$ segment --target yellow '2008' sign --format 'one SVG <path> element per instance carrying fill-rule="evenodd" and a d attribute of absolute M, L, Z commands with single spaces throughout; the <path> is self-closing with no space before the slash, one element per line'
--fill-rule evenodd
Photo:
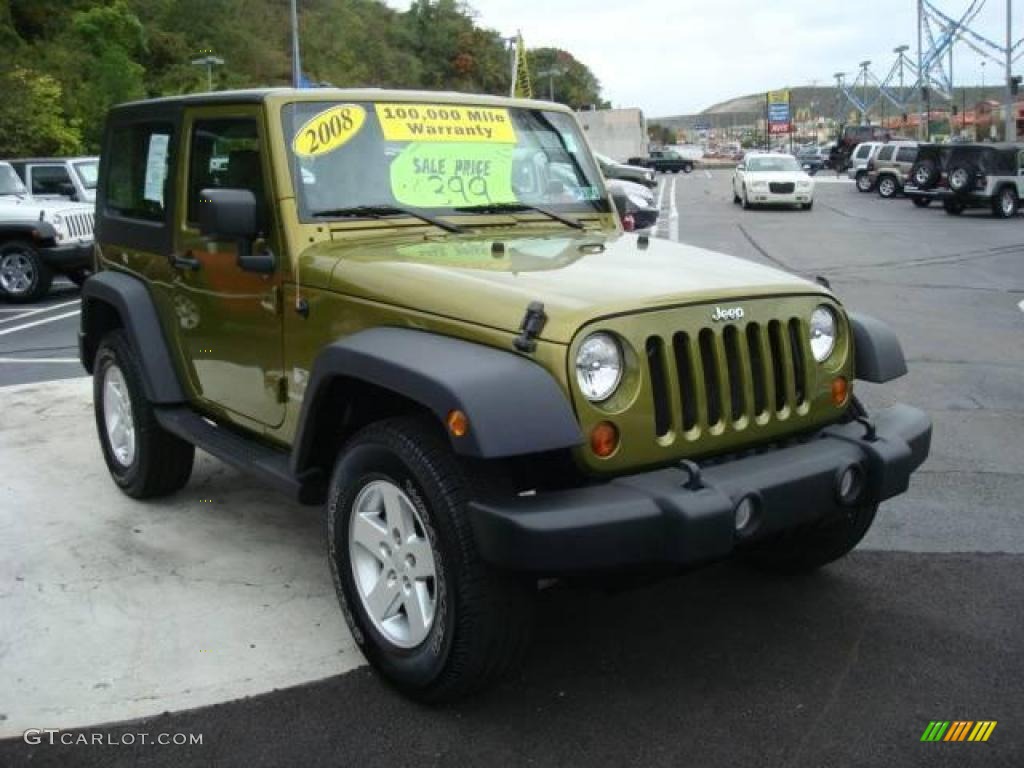
<path fill-rule="evenodd" d="M 295 154 L 305 157 L 313 157 L 325 154 L 338 149 L 359 133 L 366 119 L 366 112 L 362 106 L 353 104 L 344 104 L 326 110 L 314 116 L 301 127 L 294 138 L 292 146 Z"/>

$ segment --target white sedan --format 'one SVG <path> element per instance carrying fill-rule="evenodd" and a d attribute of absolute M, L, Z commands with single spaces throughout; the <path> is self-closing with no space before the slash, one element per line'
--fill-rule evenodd
<path fill-rule="evenodd" d="M 757 205 L 798 205 L 806 211 L 813 207 L 814 181 L 801 167 L 795 157 L 781 153 L 749 154 L 737 167 L 732 178 L 734 202 L 748 208 Z"/>

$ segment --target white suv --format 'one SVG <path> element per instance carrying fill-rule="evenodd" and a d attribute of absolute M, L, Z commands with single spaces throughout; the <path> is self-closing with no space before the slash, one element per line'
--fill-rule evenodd
<path fill-rule="evenodd" d="M 47 294 L 55 273 L 64 274 L 79 285 L 87 277 L 93 267 L 93 242 L 94 206 L 60 199 L 39 200 L 32 197 L 9 163 L 0 162 L 0 300 L 18 303 L 34 301 Z"/>
<path fill-rule="evenodd" d="M 848 171 L 848 177 L 856 182 L 858 191 L 865 193 L 871 192 L 875 183 L 868 175 L 868 164 L 877 154 L 884 145 L 884 142 L 865 142 L 856 146 L 850 157 L 850 167 Z"/>

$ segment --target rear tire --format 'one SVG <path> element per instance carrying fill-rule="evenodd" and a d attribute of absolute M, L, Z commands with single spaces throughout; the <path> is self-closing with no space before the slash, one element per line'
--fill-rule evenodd
<path fill-rule="evenodd" d="M 94 408 L 97 430 L 103 454 L 112 478 L 125 494 L 136 499 L 154 498 L 170 494 L 180 489 L 188 482 L 193 465 L 195 447 L 163 429 L 156 419 L 154 408 L 146 397 L 138 362 L 130 342 L 122 330 L 115 330 L 106 335 L 101 342 L 94 363 Z"/>
<path fill-rule="evenodd" d="M 899 190 L 897 182 L 890 176 L 885 176 L 878 180 L 877 187 L 879 196 L 884 199 L 890 199 L 896 196 Z"/>
<path fill-rule="evenodd" d="M 930 206 L 931 200 L 932 199 L 920 197 L 913 197 L 912 201 L 915 206 L 919 208 L 926 208 Z"/>
<path fill-rule="evenodd" d="M 53 278 L 53 272 L 42 259 L 38 250 L 30 242 L 17 240 L 0 245 L 0 296 L 12 303 L 30 303 L 43 298 L 49 291 Z"/>
<path fill-rule="evenodd" d="M 853 508 L 839 517 L 808 527 L 782 533 L 743 553 L 742 558 L 751 565 L 761 570 L 782 574 L 794 574 L 816 570 L 845 556 L 859 544 L 875 519 L 878 504 Z"/>
<path fill-rule="evenodd" d="M 1016 191 L 1010 187 L 1003 187 L 993 201 L 992 204 L 993 215 L 999 218 L 1007 219 L 1013 218 L 1017 215 L 1019 208 L 1019 200 Z"/>
<path fill-rule="evenodd" d="M 351 439 L 339 457 L 332 476 L 327 507 L 327 536 L 329 560 L 339 602 L 355 640 L 376 672 L 408 696 L 431 704 L 450 701 L 492 685 L 517 666 L 528 647 L 533 615 L 532 585 L 490 568 L 479 556 L 466 508 L 474 493 L 474 482 L 452 451 L 447 438 L 432 418 L 415 416 L 391 419 L 368 426 Z M 407 521 L 391 544 L 394 519 Z M 397 518 L 385 498 L 404 511 Z M 366 498 L 380 489 L 380 501 Z M 377 601 L 378 590 L 389 590 Z M 410 564 L 409 553 L 419 558 Z M 362 521 L 373 522 L 368 530 Z"/>

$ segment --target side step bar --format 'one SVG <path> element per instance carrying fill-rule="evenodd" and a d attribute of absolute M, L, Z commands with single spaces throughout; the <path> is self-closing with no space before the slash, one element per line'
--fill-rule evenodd
<path fill-rule="evenodd" d="M 316 471 L 302 477 L 296 477 L 291 471 L 288 453 L 265 445 L 228 429 L 216 425 L 186 406 L 155 407 L 156 418 L 164 429 L 241 471 L 251 474 L 276 490 L 301 503 L 308 504 L 321 504 L 326 495 L 321 472 Z"/>

